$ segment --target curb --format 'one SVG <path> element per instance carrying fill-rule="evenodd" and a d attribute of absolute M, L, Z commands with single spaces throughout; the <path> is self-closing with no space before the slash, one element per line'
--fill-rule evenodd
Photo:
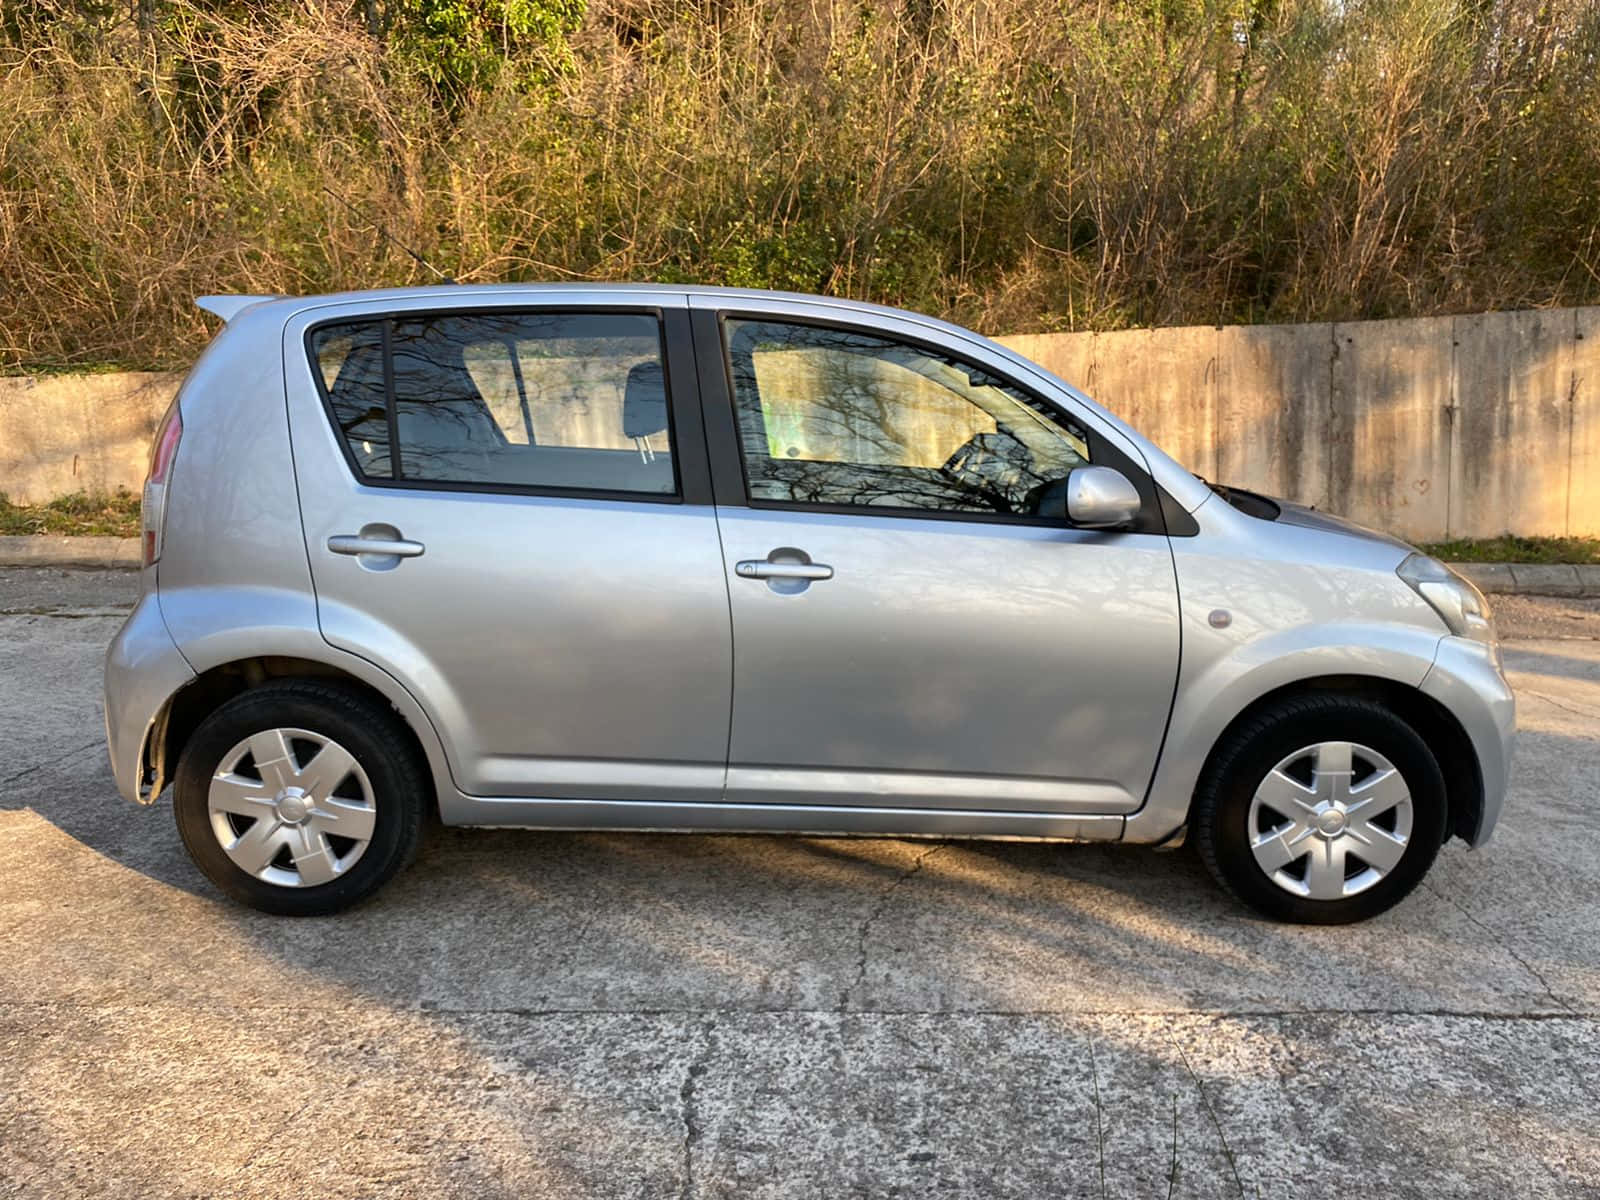
<path fill-rule="evenodd" d="M 1451 568 L 1472 582 L 1485 594 L 1550 596 L 1569 598 L 1600 597 L 1600 564 L 1451 563 Z"/>
<path fill-rule="evenodd" d="M 136 569 L 141 565 L 140 539 L 129 538 L 47 535 L 0 535 L 0 567 L 64 567 L 110 569 Z"/>
<path fill-rule="evenodd" d="M 83 537 L 48 535 L 0 535 L 0 567 L 68 567 L 84 569 L 137 569 L 141 563 L 139 538 Z M 1533 595 L 1571 598 L 1600 597 L 1600 565 L 1483 563 L 1451 563 L 1452 568 L 1490 595 Z"/>

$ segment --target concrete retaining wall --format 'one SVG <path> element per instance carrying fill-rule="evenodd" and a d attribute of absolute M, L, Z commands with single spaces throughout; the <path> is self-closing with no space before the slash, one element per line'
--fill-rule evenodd
<path fill-rule="evenodd" d="M 1207 478 L 1295 499 L 1419 541 L 1501 535 L 1600 535 L 1600 307 L 1419 319 L 1291 326 L 1193 327 L 1102 333 L 1015 336 L 999 339 L 1081 388 L 1151 436 L 1178 459 Z"/>
<path fill-rule="evenodd" d="M 1600 535 L 1600 307 L 1389 321 L 1289 326 L 1193 327 L 1078 334 L 1018 335 L 1000 339 L 1100 400 L 1207 478 L 1297 499 L 1416 540 L 1509 533 Z M 180 382 L 176 373 L 0 378 L 0 489 L 17 501 L 35 502 L 77 490 L 138 489 L 155 424 Z"/>
<path fill-rule="evenodd" d="M 0 491 L 19 503 L 36 503 L 78 491 L 111 492 L 120 487 L 138 492 L 145 474 L 154 431 L 183 377 L 178 373 L 117 373 L 31 377 L 0 377 Z"/>

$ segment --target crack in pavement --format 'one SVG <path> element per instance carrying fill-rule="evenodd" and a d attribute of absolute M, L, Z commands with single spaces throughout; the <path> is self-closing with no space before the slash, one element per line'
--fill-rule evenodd
<path fill-rule="evenodd" d="M 1225 1157 L 1233 1176 L 1240 1198 L 1244 1200 L 1245 1192 L 1234 1154 L 1227 1140 L 1221 1124 L 1202 1083 L 1193 1068 L 1182 1045 L 1177 1039 L 1176 1033 L 1168 1033 L 1174 1047 L 1178 1052 L 1184 1068 L 1197 1089 L 1204 1107 L 1219 1138 Z"/>
<path fill-rule="evenodd" d="M 1107 1193 L 1105 1154 L 1105 1137 L 1102 1105 L 1095 1042 L 1092 1034 L 1089 1039 L 1089 1048 L 1093 1083 L 1099 1182 L 1099 1189 L 1101 1200 L 1105 1200 Z"/>
<path fill-rule="evenodd" d="M 0 779 L 0 786 L 6 786 L 28 776 L 61 764 L 91 749 L 104 746 L 104 738 L 97 738 L 91 742 L 64 753 L 57 757 L 26 768 L 14 774 Z"/>
<path fill-rule="evenodd" d="M 1568 1014 L 1576 1015 L 1576 1010 L 1563 998 L 1556 994 L 1544 975 L 1522 956 L 1506 937 L 1479 918 L 1453 896 L 1440 890 L 1430 881 L 1425 879 L 1421 886 L 1436 897 L 1446 902 L 1456 909 L 1472 924 L 1490 936 L 1494 943 L 1499 946 L 1529 975 L 1536 980 L 1549 1000 Z"/>
<path fill-rule="evenodd" d="M 682 1145 L 683 1157 L 683 1182 L 680 1192 L 680 1200 L 690 1200 L 694 1192 L 694 1151 L 702 1136 L 702 1131 L 698 1123 L 695 1096 L 697 1080 L 708 1070 L 707 1061 L 714 1049 L 715 1020 L 709 1020 L 704 1027 L 705 1046 L 688 1066 L 679 1092 L 680 1118 L 684 1133 Z"/>
<path fill-rule="evenodd" d="M 277 1141 L 280 1135 L 286 1130 L 312 1105 L 314 1098 L 308 1098 L 301 1106 L 288 1114 L 270 1130 L 267 1134 L 232 1173 L 233 1178 L 237 1178 L 245 1173 L 265 1150 Z"/>
<path fill-rule="evenodd" d="M 1457 909 L 1476 927 L 1484 931 L 1541 986 L 1546 997 L 1563 1011 L 1544 1015 L 1551 1019 L 1589 1019 L 1589 1015 L 1556 993 L 1545 977 L 1514 948 L 1506 938 L 1476 916 L 1452 896 L 1442 893 L 1425 879 L 1422 886 Z M 1570 1069 L 1569 1074 L 1577 1084 L 1580 1090 L 1595 1098 L 1600 1098 L 1600 1089 L 1596 1089 L 1588 1071 Z M 1535 1019 L 1539 1014 L 1530 1014 L 1526 1018 Z"/>
<path fill-rule="evenodd" d="M 1517 689 L 1518 694 L 1535 697 L 1575 715 L 1593 719 L 1600 719 L 1600 710 L 1577 707 L 1556 697 L 1525 687 Z"/>
<path fill-rule="evenodd" d="M 868 956 L 867 945 L 872 925 L 885 913 L 897 889 L 920 871 L 929 860 L 950 846 L 950 842 L 941 842 L 917 856 L 909 866 L 901 871 L 880 894 L 876 903 L 860 923 L 857 932 L 857 953 L 856 974 L 854 980 L 841 991 L 836 1011 L 842 1013 L 847 1010 L 851 994 L 863 985 L 865 979 Z"/>

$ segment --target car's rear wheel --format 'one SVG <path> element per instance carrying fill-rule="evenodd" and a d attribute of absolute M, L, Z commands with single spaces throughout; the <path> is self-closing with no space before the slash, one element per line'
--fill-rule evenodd
<path fill-rule="evenodd" d="M 1252 715 L 1229 733 L 1217 749 L 1196 794 L 1192 815 L 1197 849 L 1219 883 L 1254 909 L 1274 918 L 1304 923 L 1339 924 L 1362 920 L 1389 909 L 1418 885 L 1431 865 L 1445 836 L 1447 808 L 1444 780 L 1435 758 L 1416 731 L 1395 713 L 1372 699 L 1331 693 L 1289 698 Z"/>
<path fill-rule="evenodd" d="M 195 730 L 181 756 L 174 786 L 174 808 L 182 840 L 199 868 L 228 895 L 252 907 L 286 916 L 334 913 L 369 896 L 415 855 L 427 796 L 426 777 L 417 753 L 397 715 L 353 690 L 320 680 L 286 680 L 263 685 L 227 701 Z"/>

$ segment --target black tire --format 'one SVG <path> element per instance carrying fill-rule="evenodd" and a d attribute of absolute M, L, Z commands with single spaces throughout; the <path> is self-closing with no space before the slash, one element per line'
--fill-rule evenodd
<path fill-rule="evenodd" d="M 193 861 L 208 878 L 233 899 L 264 912 L 295 916 L 331 914 L 364 900 L 415 857 L 431 790 L 424 763 L 400 717 L 392 710 L 341 684 L 311 679 L 288 679 L 267 683 L 230 699 L 202 722 L 190 738 L 180 758 L 174 784 L 174 811 L 180 835 Z M 208 800 L 210 782 L 228 751 L 251 734 L 277 728 L 303 729 L 333 739 L 351 753 L 370 781 L 375 811 L 372 834 L 365 850 L 338 879 L 314 886 L 284 886 L 259 879 L 233 862 L 212 831 Z"/>
<path fill-rule="evenodd" d="M 1413 890 L 1429 870 L 1446 835 L 1447 799 L 1443 775 L 1430 749 L 1414 729 L 1391 710 L 1373 699 L 1334 693 L 1319 693 L 1283 700 L 1256 712 L 1228 732 L 1216 749 L 1198 787 L 1190 815 L 1196 847 L 1207 868 L 1224 889 L 1261 914 L 1287 922 L 1333 926 L 1365 920 L 1389 909 Z M 1399 771 L 1411 794 L 1412 832 L 1400 861 L 1382 878 L 1362 892 L 1340 899 L 1324 900 L 1296 895 L 1279 886 L 1256 861 L 1251 848 L 1250 809 L 1256 790 L 1272 768 L 1296 750 L 1325 741 L 1347 741 L 1364 745 L 1386 757 Z"/>

